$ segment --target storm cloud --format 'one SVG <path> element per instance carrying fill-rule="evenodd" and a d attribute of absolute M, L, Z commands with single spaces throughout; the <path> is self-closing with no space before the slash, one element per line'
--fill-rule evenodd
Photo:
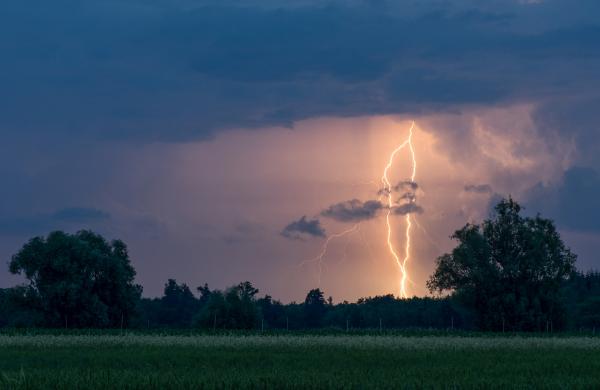
<path fill-rule="evenodd" d="M 398 215 L 416 214 L 420 214 L 424 212 L 424 209 L 420 206 L 415 203 L 410 202 L 412 203 L 407 203 L 402 205 L 396 206 L 392 208 L 393 214 Z"/>
<path fill-rule="evenodd" d="M 376 217 L 379 211 L 384 208 L 383 204 L 376 200 L 370 200 L 363 202 L 357 199 L 350 200 L 334 204 L 321 212 L 321 216 L 330 218 L 340 222 L 357 222 L 371 219 Z"/>
<path fill-rule="evenodd" d="M 562 178 L 558 182 L 546 184 L 539 183 L 530 190 L 527 196 L 526 210 L 531 213 L 539 212 L 556 220 L 559 226 L 574 230 L 594 232 L 600 232 L 600 209 L 597 205 L 600 198 L 600 174 L 594 169 L 582 167 L 573 167 L 566 171 Z"/>
<path fill-rule="evenodd" d="M 414 181 L 406 180 L 405 181 L 401 181 L 394 186 L 393 189 L 395 191 L 400 191 L 408 189 L 408 190 L 415 191 L 418 189 L 418 183 Z"/>
<path fill-rule="evenodd" d="M 0 16 L 1 45 L 5 59 L 0 66 L 4 94 L 0 98 L 0 126 L 18 129 L 11 136 L 43 135 L 51 130 L 54 136 L 101 139 L 135 139 L 140 141 L 206 139 L 222 129 L 293 125 L 295 121 L 318 116 L 340 116 L 448 111 L 466 104 L 489 104 L 526 99 L 540 101 L 539 120 L 566 123 L 559 113 L 549 118 L 544 108 L 547 97 L 597 84 L 596 71 L 600 55 L 600 27 L 592 16 L 600 14 L 600 4 L 594 0 L 580 0 L 576 8 L 567 0 L 532 3 L 503 0 L 484 3 L 464 0 L 403 3 L 359 1 L 303 2 L 294 5 L 272 2 L 132 0 L 117 2 L 89 0 L 74 3 L 66 0 L 26 2 L 7 0 Z M 11 37 L 27 38 L 27 45 L 15 45 Z"/>
<path fill-rule="evenodd" d="M 309 129 L 320 120 L 360 120 L 388 115 L 396 120 L 416 119 L 420 134 L 432 135 L 432 152 L 447 158 L 447 167 L 439 164 L 436 179 L 469 202 L 486 202 L 484 182 L 503 193 L 540 183 L 523 196 L 526 209 L 556 218 L 559 227 L 594 234 L 600 230 L 597 200 L 599 195 L 600 147 L 598 127 L 600 120 L 600 2 L 596 0 L 519 1 L 515 0 L 427 0 L 407 2 L 347 0 L 282 2 L 271 0 L 80 0 L 4 0 L 0 14 L 0 130 L 3 141 L 0 145 L 0 255 L 7 259 L 27 238 L 57 228 L 106 227 L 111 236 L 129 242 L 141 282 L 156 294 L 162 293 L 165 259 L 173 259 L 172 276 L 206 278 L 224 286 L 235 270 L 268 284 L 277 279 L 253 268 L 274 268 L 277 263 L 258 262 L 287 256 L 288 248 L 274 254 L 276 245 L 311 246 L 276 238 L 326 237 L 321 220 L 304 216 L 280 229 L 305 208 L 318 211 L 330 202 L 357 197 L 370 199 L 374 192 L 345 192 L 336 184 L 336 196 L 329 197 L 331 177 L 302 174 L 302 167 L 330 162 L 305 150 L 295 166 L 284 164 L 291 148 L 252 154 L 247 150 L 273 142 L 273 134 L 288 134 L 288 128 Z M 425 217 L 435 216 L 440 238 L 446 235 L 447 215 L 456 215 L 428 202 L 453 203 L 445 198 L 446 187 L 432 192 L 433 179 L 422 176 L 428 162 L 419 154 L 419 180 L 428 191 Z M 339 203 L 324 217 L 343 222 L 370 219 L 382 213 L 377 203 Z M 424 212 L 406 187 L 394 189 L 394 200 L 408 202 L 392 209 L 398 215 Z M 235 228 L 246 214 L 266 227 L 274 243 Z M 551 158 L 560 168 L 541 178 L 526 177 L 519 167 L 544 167 Z M 357 132 L 351 134 L 358 148 L 379 142 Z M 455 165 L 473 172 L 472 177 L 446 175 L 445 169 Z M 357 150 L 329 150 L 332 160 Z M 501 125 L 483 113 L 499 109 L 490 115 L 509 118 Z M 531 128 L 526 134 L 512 130 L 523 121 Z M 326 203 L 308 198 L 302 191 L 331 199 Z M 483 151 L 488 137 L 502 148 Z M 330 126 L 315 126 L 320 134 L 330 135 Z M 548 150 L 528 141 L 532 139 L 543 139 Z M 512 109 L 527 112 L 517 120 L 511 114 Z M 95 205 L 98 209 L 74 208 L 69 205 Z M 293 145 L 308 150 L 310 141 Z M 323 137 L 320 141 L 331 146 L 335 140 Z M 0 270 L 0 280 L 8 280 L 6 270 Z M 458 215 L 478 216 L 470 210 Z M 247 169 L 247 177 L 235 176 Z"/>
<path fill-rule="evenodd" d="M 43 213 L 19 215 L 7 216 L 0 217 L 0 230 L 3 234 L 16 235 L 27 233 L 43 233 L 61 228 L 71 228 L 82 229 L 91 227 L 110 220 L 110 213 L 101 210 L 93 208 L 73 207 L 61 209 L 51 213 Z"/>
<path fill-rule="evenodd" d="M 312 219 L 308 220 L 306 216 L 302 216 L 301 218 L 297 220 L 292 222 L 283 228 L 280 234 L 286 238 L 295 239 L 301 239 L 306 236 L 319 237 L 323 238 L 326 237 L 325 231 L 318 219 Z"/>

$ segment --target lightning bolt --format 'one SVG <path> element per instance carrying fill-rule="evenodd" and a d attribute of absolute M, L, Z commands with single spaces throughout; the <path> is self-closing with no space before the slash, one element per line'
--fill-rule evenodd
<path fill-rule="evenodd" d="M 412 225 L 410 212 L 405 215 L 406 222 L 405 235 L 406 242 L 404 255 L 402 259 L 395 249 L 392 240 L 392 227 L 390 221 L 390 217 L 394 204 L 392 197 L 392 186 L 387 175 L 393 164 L 395 156 L 408 145 L 412 161 L 412 171 L 410 179 L 413 183 L 415 181 L 417 164 L 412 140 L 413 130 L 415 126 L 414 120 L 410 126 L 408 138 L 393 150 L 385 167 L 383 172 L 382 181 L 384 188 L 384 194 L 387 195 L 387 211 L 386 215 L 387 237 L 387 244 L 390 252 L 400 270 L 401 275 L 400 284 L 400 295 L 403 299 L 408 297 L 406 286 L 407 281 L 409 280 L 406 265 L 410 258 L 411 234 L 410 236 Z"/>
<path fill-rule="evenodd" d="M 340 238 L 347 235 L 359 230 L 360 224 L 359 222 L 352 227 L 348 229 L 338 233 L 333 234 L 328 236 L 322 247 L 321 251 L 318 255 L 313 258 L 304 261 L 299 264 L 300 267 L 308 263 L 316 262 L 318 265 L 318 286 L 322 285 L 321 284 L 322 269 L 324 264 L 324 258 L 327 253 L 329 246 L 330 242 L 335 239 Z"/>
<path fill-rule="evenodd" d="M 416 123 L 412 121 L 407 139 L 400 144 L 392 151 L 387 164 L 384 169 L 381 181 L 383 184 L 383 195 L 387 197 L 387 211 L 386 215 L 387 239 L 387 245 L 391 254 L 400 270 L 401 276 L 399 286 L 399 296 L 406 299 L 408 295 L 406 287 L 407 283 L 411 283 L 407 270 L 407 264 L 410 260 L 411 238 L 412 221 L 411 214 L 407 213 L 405 217 L 406 224 L 405 231 L 405 238 L 406 242 L 402 259 L 395 248 L 392 241 L 393 229 L 390 221 L 390 217 L 396 204 L 393 199 L 393 187 L 389 179 L 388 174 L 393 165 L 396 155 L 406 147 L 408 147 L 412 161 L 412 169 L 410 179 L 411 183 L 415 181 L 417 165 L 415 151 L 412 142 L 413 131 Z M 308 263 L 316 262 L 318 265 L 318 282 L 320 287 L 323 268 L 325 264 L 324 259 L 327 254 L 331 241 L 351 234 L 360 230 L 360 222 L 348 229 L 331 235 L 329 235 L 323 244 L 322 248 L 318 255 L 313 258 L 305 260 L 298 265 L 303 266 Z M 347 256 L 346 252 L 348 240 L 344 248 L 344 257 L 339 263 L 345 262 Z M 364 235 L 360 237 L 365 241 Z M 416 220 L 414 222 L 419 226 Z M 410 202 L 414 202 L 413 198 Z"/>

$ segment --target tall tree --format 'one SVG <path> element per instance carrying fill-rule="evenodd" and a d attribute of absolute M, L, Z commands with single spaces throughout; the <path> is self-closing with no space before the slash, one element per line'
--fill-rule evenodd
<path fill-rule="evenodd" d="M 35 237 L 25 244 L 19 252 L 13 256 L 8 266 L 12 273 L 24 275 L 29 281 L 26 302 L 43 316 L 43 324 L 52 327 L 116 327 L 127 324 L 133 315 L 136 303 L 141 294 L 141 286 L 134 284 L 135 270 L 131 265 L 126 246 L 122 241 L 116 240 L 109 243 L 100 235 L 84 230 L 71 235 L 60 231 L 51 232 L 47 237 Z"/>
<path fill-rule="evenodd" d="M 305 299 L 304 306 L 303 305 L 304 313 L 304 317 L 305 323 L 307 327 L 317 327 L 321 326 L 323 319 L 327 309 L 325 300 L 323 292 L 317 288 L 309 291 Z"/>
<path fill-rule="evenodd" d="M 246 281 L 228 289 L 225 294 L 225 299 L 227 303 L 229 312 L 228 319 L 229 327 L 239 329 L 252 329 L 257 325 L 259 317 L 258 306 L 257 306 L 255 297 L 259 290 L 254 287 L 249 281 Z"/>
<path fill-rule="evenodd" d="M 194 320 L 196 326 L 208 328 L 213 327 L 217 328 L 238 329 L 251 329 L 257 326 L 259 319 L 259 308 L 256 301 L 256 294 L 260 291 L 247 281 L 229 288 L 223 292 L 216 290 L 210 291 L 206 285 L 200 290 L 204 301 L 200 310 Z"/>
<path fill-rule="evenodd" d="M 483 329 L 494 330 L 543 330 L 549 325 L 556 329 L 564 326 L 564 310 L 559 295 L 561 285 L 574 270 L 575 256 L 564 244 L 552 221 L 537 216 L 533 218 L 521 216 L 521 207 L 511 198 L 501 201 L 495 208 L 495 215 L 480 225 L 468 224 L 453 234 L 452 238 L 459 242 L 452 252 L 438 257 L 435 271 L 427 283 L 430 291 L 452 291 L 476 312 L 479 326 Z"/>
<path fill-rule="evenodd" d="M 199 302 L 185 283 L 179 284 L 173 279 L 168 279 L 164 289 L 164 294 L 160 301 L 160 306 L 159 310 L 158 325 L 180 328 L 190 327 L 193 317 L 199 309 Z"/>

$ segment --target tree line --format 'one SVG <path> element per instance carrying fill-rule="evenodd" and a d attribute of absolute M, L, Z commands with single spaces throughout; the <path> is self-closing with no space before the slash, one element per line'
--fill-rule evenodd
<path fill-rule="evenodd" d="M 283 303 L 259 291 L 251 282 L 246 281 L 222 290 L 212 289 L 205 284 L 194 289 L 173 279 L 166 280 L 162 297 L 142 298 L 142 287 L 134 283 L 135 271 L 131 264 L 126 245 L 120 240 L 108 241 L 92 231 L 82 231 L 72 234 L 56 231 L 45 237 L 35 237 L 25 244 L 9 263 L 10 272 L 24 276 L 28 283 L 0 290 L 0 327 L 92 328 L 188 328 L 211 329 L 316 329 L 320 328 L 357 329 L 424 328 L 499 331 L 556 331 L 600 328 L 600 272 L 580 273 L 574 267 L 576 256 L 564 245 L 552 221 L 539 217 L 524 217 L 518 204 L 510 198 L 501 201 L 490 218 L 479 224 L 467 224 L 451 237 L 458 242 L 454 250 L 437 258 L 436 268 L 427 284 L 433 297 L 402 299 L 389 295 L 362 298 L 354 302 L 335 303 L 319 289 L 311 289 L 302 302 Z"/>

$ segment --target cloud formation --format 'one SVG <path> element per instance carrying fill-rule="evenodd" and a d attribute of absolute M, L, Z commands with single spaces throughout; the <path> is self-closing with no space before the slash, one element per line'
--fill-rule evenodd
<path fill-rule="evenodd" d="M 376 200 L 370 200 L 363 202 L 357 199 L 352 199 L 350 200 L 334 204 L 321 212 L 322 216 L 330 218 L 340 222 L 357 222 L 371 219 L 376 217 L 379 211 L 384 207 L 382 203 Z"/>
<path fill-rule="evenodd" d="M 598 128 L 600 121 L 600 2 L 596 0 L 555 0 L 539 2 L 511 0 L 424 0 L 408 2 L 348 0 L 282 2 L 273 0 L 80 0 L 4 0 L 0 14 L 0 127 L 3 139 L 0 149 L 0 231 L 22 234 L 18 239 L 6 239 L 4 257 L 25 238 L 59 225 L 73 227 L 89 224 L 114 225 L 110 234 L 126 239 L 138 253 L 140 274 L 149 285 L 160 286 L 162 259 L 179 257 L 172 271 L 190 275 L 186 260 L 203 252 L 203 267 L 214 258 L 240 258 L 240 252 L 226 255 L 217 246 L 236 247 L 256 260 L 278 257 L 252 249 L 250 240 L 237 233 L 222 239 L 199 240 L 198 223 L 223 227 L 225 215 L 249 212 L 224 206 L 217 213 L 214 201 L 197 201 L 206 191 L 200 191 L 189 201 L 192 178 L 222 174 L 213 187 L 220 188 L 232 173 L 216 158 L 209 164 L 196 164 L 184 181 L 181 176 L 191 160 L 177 157 L 184 149 L 216 138 L 227 130 L 294 126 L 302 119 L 395 115 L 415 117 L 421 129 L 444 146 L 435 151 L 468 170 L 484 170 L 488 176 L 463 179 L 474 183 L 487 182 L 503 193 L 518 187 L 519 191 L 540 179 L 527 180 L 505 164 L 537 164 L 555 160 L 566 175 L 549 184 L 547 175 L 526 200 L 528 210 L 538 209 L 569 229 L 600 233 L 596 209 L 598 191 L 592 171 L 600 172 L 600 146 Z M 74 211 L 52 215 L 64 205 L 96 204 L 111 210 L 110 219 Z M 502 107 L 526 107 L 532 131 L 520 134 L 511 130 L 521 122 Z M 269 197 L 252 191 L 240 180 L 235 180 L 240 202 Z M 407 203 L 395 212 L 418 212 L 406 188 L 394 194 L 394 200 Z M 302 238 L 326 235 L 318 220 L 305 219 L 306 225 L 317 220 L 310 233 L 291 230 L 288 235 Z M 486 124 L 485 133 L 499 149 L 489 148 L 476 135 Z M 496 108 L 506 121 L 482 118 L 483 113 Z M 547 141 L 548 150 L 536 146 L 527 142 L 533 138 Z M 465 196 L 466 201 L 484 203 L 486 196 Z M 461 181 L 451 191 L 460 193 L 465 182 Z M 430 192 L 429 202 L 445 200 Z M 199 277 L 219 274 L 200 269 Z M 148 147 L 150 158 L 139 158 Z M 567 154 L 559 148 L 572 143 Z M 568 171 L 573 165 L 584 171 Z M 252 138 L 259 132 L 245 132 Z M 281 229 L 278 221 L 271 230 Z"/>
<path fill-rule="evenodd" d="M 420 214 L 424 212 L 424 209 L 420 206 L 415 203 L 411 202 L 412 203 L 408 203 L 401 205 L 392 207 L 393 214 L 398 215 L 416 214 Z"/>
<path fill-rule="evenodd" d="M 280 234 L 285 237 L 291 239 L 301 239 L 305 236 L 320 237 L 327 237 L 324 229 L 321 225 L 319 219 L 307 219 L 306 216 L 302 216 L 301 218 L 297 220 L 292 222 L 283 228 Z"/>
<path fill-rule="evenodd" d="M 41 213 L 25 215 L 5 216 L 0 218 L 0 232 L 7 234 L 13 234 L 17 235 L 25 233 L 43 234 L 50 232 L 48 231 L 75 227 L 79 229 L 87 228 L 92 224 L 96 225 L 111 219 L 110 213 L 94 208 L 74 207 L 61 209 L 51 213 Z"/>
<path fill-rule="evenodd" d="M 600 194 L 600 174 L 595 169 L 583 167 L 574 167 L 567 170 L 559 182 L 547 184 L 539 183 L 531 189 L 527 195 L 526 210 L 531 213 L 539 212 L 557 221 L 559 226 L 574 230 L 592 232 L 600 232 L 600 209 L 597 205 Z"/>
<path fill-rule="evenodd" d="M 394 186 L 393 189 L 395 191 L 409 190 L 415 192 L 418 188 L 418 183 L 413 181 L 407 180 L 403 180 L 405 181 L 401 181 Z"/>
<path fill-rule="evenodd" d="M 525 4 L 510 0 L 479 2 L 466 0 L 405 2 L 333 1 L 326 3 L 306 0 L 296 5 L 253 1 L 153 1 L 131 0 L 120 2 L 89 0 L 76 3 L 66 0 L 26 2 L 7 0 L 0 15 L 0 43 L 5 59 L 0 66 L 4 94 L 0 96 L 0 126 L 14 129 L 13 137 L 52 132 L 52 136 L 104 139 L 134 139 L 143 141 L 205 139 L 224 129 L 292 125 L 296 121 L 312 117 L 435 112 L 457 110 L 463 105 L 482 105 L 524 100 L 539 102 L 540 121 L 566 124 L 562 112 L 576 109 L 575 101 L 571 98 L 560 112 L 550 116 L 550 97 L 598 88 L 597 66 L 600 59 L 600 27 L 593 15 L 600 14 L 600 4 L 594 0 L 580 0 L 575 8 L 570 0 Z M 13 44 L 10 37 L 29 37 L 27 46 Z M 592 93 L 580 98 L 591 105 L 598 95 Z M 594 110 L 585 116 L 599 119 Z M 586 119 L 583 135 L 591 122 Z"/>

